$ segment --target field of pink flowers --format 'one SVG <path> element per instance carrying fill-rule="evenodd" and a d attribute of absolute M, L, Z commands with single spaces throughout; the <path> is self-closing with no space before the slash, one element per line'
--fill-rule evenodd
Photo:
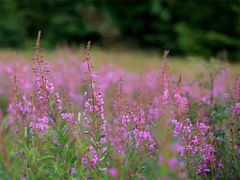
<path fill-rule="evenodd" d="M 46 62 L 42 56 L 40 45 L 40 33 L 39 35 L 34 52 L 32 65 L 28 60 L 20 60 L 17 56 L 8 61 L 0 61 L 0 179 L 105 179 L 240 179 L 240 76 L 232 77 L 231 70 L 222 65 L 218 67 L 217 62 L 211 63 L 204 73 L 196 77 L 193 81 L 189 78 L 180 76 L 176 79 L 170 73 L 167 57 L 169 52 L 165 50 L 159 70 L 149 70 L 141 74 L 128 72 L 120 68 L 104 65 L 100 66 L 96 72 L 91 63 L 90 43 L 86 49 L 86 54 L 83 60 L 72 54 L 65 58 L 58 57 L 55 61 Z"/>

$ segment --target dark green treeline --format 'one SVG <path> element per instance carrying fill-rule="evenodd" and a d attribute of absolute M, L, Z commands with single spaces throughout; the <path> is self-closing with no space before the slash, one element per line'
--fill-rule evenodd
<path fill-rule="evenodd" d="M 46 47 L 54 47 L 58 44 L 67 44 L 75 46 L 90 40 L 103 46 L 111 46 L 118 45 L 127 46 L 132 45 L 145 48 L 165 49 L 170 49 L 172 53 L 180 55 L 191 54 L 209 56 L 214 56 L 221 52 L 226 51 L 234 59 L 240 59 L 240 1 L 236 0 L 133 0 L 33 0 L 0 0 L 0 47 L 24 47 L 36 37 L 36 33 L 40 28 L 43 32 Z"/>

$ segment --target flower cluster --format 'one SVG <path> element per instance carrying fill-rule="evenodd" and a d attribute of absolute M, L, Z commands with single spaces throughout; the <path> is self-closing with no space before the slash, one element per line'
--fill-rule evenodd
<path fill-rule="evenodd" d="M 107 140 L 106 135 L 106 122 L 104 114 L 104 101 L 100 92 L 94 92 L 93 96 L 94 97 L 90 98 L 87 97 L 88 93 L 86 91 L 84 95 L 86 99 L 87 99 L 85 103 L 85 108 L 83 112 L 83 118 L 85 125 L 87 129 L 86 133 L 90 135 L 90 144 L 94 144 L 95 146 L 90 145 L 88 148 L 88 153 L 89 157 L 87 159 L 89 160 L 89 164 L 92 168 L 93 167 L 99 162 L 101 158 L 103 158 L 105 153 L 106 153 L 107 148 L 105 144 Z M 86 157 L 88 156 L 84 156 L 82 160 L 82 162 L 86 162 Z"/>
<path fill-rule="evenodd" d="M 14 102 L 10 103 L 8 107 L 9 117 L 9 123 L 15 123 L 15 120 L 19 121 L 22 125 L 26 125 L 28 120 L 26 117 L 31 111 L 32 103 L 23 95 L 21 100 L 18 101 L 20 102 Z"/>
<path fill-rule="evenodd" d="M 46 135 L 46 131 L 49 129 L 49 125 L 50 119 L 48 117 L 44 116 L 45 117 L 39 118 L 34 122 L 30 122 L 31 131 L 30 132 L 31 134 L 35 133 L 33 131 L 33 129 L 39 130 L 37 131 L 40 131 L 43 136 Z"/>
<path fill-rule="evenodd" d="M 234 108 L 233 109 L 233 114 L 237 116 L 238 115 L 240 115 L 240 102 L 237 102 Z"/>
<path fill-rule="evenodd" d="M 214 154 L 215 150 L 214 146 L 211 144 L 212 134 L 210 131 L 210 127 L 206 125 L 206 124 L 202 122 L 198 122 L 198 121 L 193 124 L 192 123 L 189 118 L 188 118 L 181 122 L 177 120 L 172 120 L 171 122 L 173 125 L 173 135 L 177 137 L 180 137 L 180 143 L 183 148 L 179 151 L 181 157 L 184 158 L 195 157 L 200 155 L 202 159 L 193 159 L 193 165 L 197 172 L 197 173 L 201 174 L 205 174 L 210 173 L 211 166 L 216 166 L 220 167 L 222 166 L 217 163 L 216 164 L 216 160 L 213 154 Z"/>

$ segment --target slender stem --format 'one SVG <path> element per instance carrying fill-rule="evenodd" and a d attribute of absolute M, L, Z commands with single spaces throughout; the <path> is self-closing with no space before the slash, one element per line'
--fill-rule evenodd
<path fill-rule="evenodd" d="M 211 87 L 210 91 L 211 89 L 210 96 L 210 105 L 212 106 L 213 105 L 214 91 L 214 80 L 213 75 L 214 74 L 210 73 L 210 89 Z"/>
<path fill-rule="evenodd" d="M 7 172 L 10 178 L 11 177 L 12 179 L 12 176 L 10 172 L 9 173 L 10 168 L 8 167 L 10 167 L 10 163 L 7 152 L 5 143 L 4 142 L 4 135 L 2 131 L 1 130 L 0 143 L 2 147 L 2 153 L 4 161 L 4 164 L 6 168 Z"/>

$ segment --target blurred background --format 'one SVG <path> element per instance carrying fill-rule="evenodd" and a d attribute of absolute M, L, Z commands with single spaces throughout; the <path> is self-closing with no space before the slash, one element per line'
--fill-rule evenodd
<path fill-rule="evenodd" d="M 0 48 L 18 48 L 23 49 L 28 48 L 32 48 L 38 30 L 42 30 L 43 37 L 42 42 L 43 49 L 53 49 L 59 46 L 79 47 L 88 41 L 92 41 L 95 45 L 105 49 L 113 48 L 128 49 L 152 50 L 161 52 L 165 49 L 169 49 L 172 54 L 178 56 L 187 56 L 192 55 L 204 57 L 218 57 L 223 58 L 227 56 L 232 62 L 240 60 L 240 0 L 131 0 L 0 0 Z"/>

